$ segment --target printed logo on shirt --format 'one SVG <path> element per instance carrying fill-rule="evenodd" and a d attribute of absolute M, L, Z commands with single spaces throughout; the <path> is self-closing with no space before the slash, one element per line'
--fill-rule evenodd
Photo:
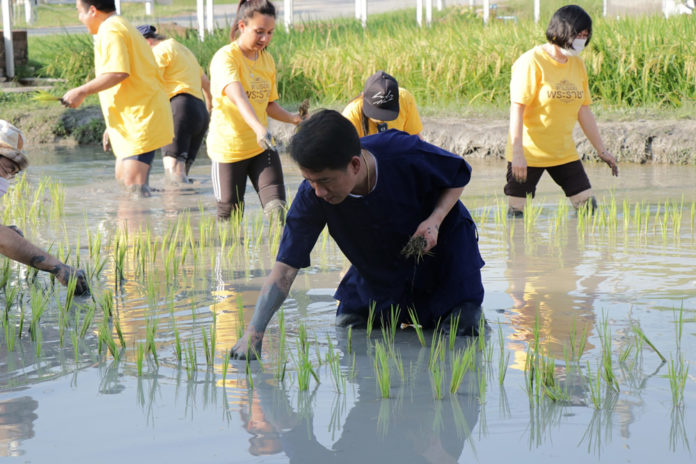
<path fill-rule="evenodd" d="M 247 97 L 251 102 L 253 100 L 258 101 L 266 101 L 270 95 L 271 84 L 257 75 L 250 80 L 251 90 L 245 90 Z"/>
<path fill-rule="evenodd" d="M 579 88 L 573 83 L 563 79 L 560 83 L 555 84 L 555 86 L 547 91 L 547 95 L 549 99 L 559 100 L 564 103 L 569 103 L 573 101 L 584 99 L 584 90 Z"/>

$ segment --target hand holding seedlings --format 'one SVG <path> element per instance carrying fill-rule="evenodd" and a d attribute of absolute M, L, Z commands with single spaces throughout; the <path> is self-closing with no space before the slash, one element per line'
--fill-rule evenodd
<path fill-rule="evenodd" d="M 309 99 L 305 99 L 300 105 L 298 108 L 298 113 L 301 119 L 301 120 L 305 120 L 307 117 L 310 104 Z"/>

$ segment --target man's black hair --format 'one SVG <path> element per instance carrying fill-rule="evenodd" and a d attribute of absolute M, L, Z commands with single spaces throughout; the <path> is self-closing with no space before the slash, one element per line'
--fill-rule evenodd
<path fill-rule="evenodd" d="M 361 149 L 360 140 L 356 130 L 352 123 L 338 112 L 333 110 L 322 110 L 314 113 L 311 117 L 300 124 L 290 143 L 290 155 L 300 167 L 317 173 L 325 169 L 342 170 L 346 168 L 353 157 L 360 155 Z"/>
<path fill-rule="evenodd" d="M 587 30 L 589 34 L 585 45 L 589 44 L 592 34 L 592 19 L 584 9 L 577 5 L 567 5 L 557 10 L 552 17 L 548 25 L 546 32 L 546 37 L 549 42 L 563 48 L 571 48 L 572 42 L 580 32 Z"/>
<path fill-rule="evenodd" d="M 106 13 L 110 13 L 116 11 L 115 0 L 80 0 L 82 4 L 88 7 L 93 6 L 99 11 Z"/>

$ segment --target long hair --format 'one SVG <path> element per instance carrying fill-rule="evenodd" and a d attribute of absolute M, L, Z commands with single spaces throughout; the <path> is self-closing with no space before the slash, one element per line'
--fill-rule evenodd
<path fill-rule="evenodd" d="M 238 37 L 239 31 L 239 22 L 242 21 L 246 24 L 248 20 L 252 18 L 256 12 L 258 13 L 276 18 L 276 10 L 274 4 L 267 0 L 240 0 L 234 22 L 230 32 L 230 40 L 234 40 Z"/>

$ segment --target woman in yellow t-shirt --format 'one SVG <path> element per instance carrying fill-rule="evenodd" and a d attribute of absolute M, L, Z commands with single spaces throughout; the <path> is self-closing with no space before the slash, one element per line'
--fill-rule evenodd
<path fill-rule="evenodd" d="M 242 206 L 248 176 L 258 194 L 265 213 L 269 215 L 284 215 L 285 205 L 285 189 L 280 160 L 267 127 L 267 116 L 285 122 L 297 124 L 301 121 L 300 113 L 290 113 L 282 108 L 277 102 L 276 70 L 273 58 L 266 50 L 275 29 L 275 7 L 268 0 L 242 0 L 239 4 L 235 21 L 231 33 L 232 42 L 218 50 L 211 60 L 210 69 L 213 104 L 209 134 L 207 138 L 208 154 L 212 161 L 211 171 L 218 219 L 228 219 L 232 211 Z"/>
<path fill-rule="evenodd" d="M 178 183 L 189 183 L 188 174 L 201 145 L 209 124 L 209 109 L 211 104 L 210 83 L 193 53 L 181 43 L 157 33 L 156 28 L 151 25 L 142 25 L 137 27 L 152 49 L 156 61 L 162 75 L 172 110 L 175 136 L 173 141 L 162 148 L 163 163 L 167 180 Z"/>
<path fill-rule="evenodd" d="M 415 99 L 412 94 L 398 84 L 395 78 L 383 71 L 378 71 L 367 79 L 364 90 L 361 94 L 350 102 L 342 112 L 343 116 L 350 120 L 358 132 L 359 137 L 370 135 L 390 129 L 397 129 L 420 137 L 423 126 L 417 110 Z"/>
<path fill-rule="evenodd" d="M 561 8 L 555 12 L 546 30 L 547 43 L 536 47 L 520 56 L 513 66 L 510 86 L 511 100 L 509 137 L 506 150 L 507 168 L 507 181 L 504 191 L 508 198 L 509 216 L 522 216 L 527 195 L 534 196 L 537 183 L 545 169 L 562 189 L 576 209 L 585 206 L 593 209 L 597 204 L 591 192 L 591 185 L 579 158 L 572 135 L 575 124 L 579 122 L 583 131 L 596 150 L 600 159 L 608 164 L 614 176 L 619 175 L 615 158 L 605 148 L 589 105 L 591 101 L 586 70 L 583 61 L 578 55 L 592 37 L 592 19 L 582 8 L 576 5 L 568 5 Z"/>

